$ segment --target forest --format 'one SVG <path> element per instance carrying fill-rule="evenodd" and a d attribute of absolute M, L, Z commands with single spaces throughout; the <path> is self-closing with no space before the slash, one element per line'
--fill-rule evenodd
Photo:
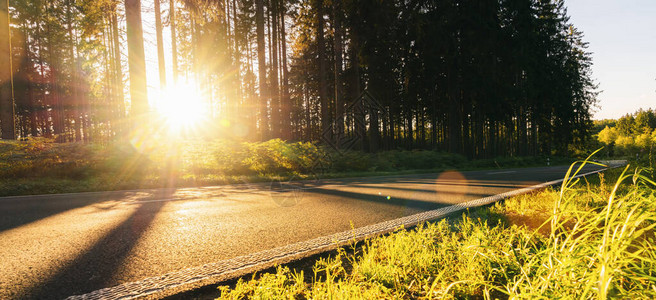
<path fill-rule="evenodd" d="M 648 164 L 653 164 L 653 147 L 656 142 L 656 112 L 651 109 L 641 109 L 633 113 L 627 114 L 616 120 L 607 120 L 595 121 L 595 128 L 597 140 L 605 149 L 607 156 L 624 156 L 638 159 L 642 158 L 647 159 Z"/>
<path fill-rule="evenodd" d="M 591 73 L 591 57 L 581 31 L 570 22 L 563 0 L 124 0 L 0 0 L 0 29 L 0 120 L 2 139 L 52 138 L 59 142 L 104 142 L 154 136 L 173 129 L 185 138 L 220 139 L 254 142 L 278 138 L 287 141 L 317 142 L 328 139 L 357 141 L 350 146 L 369 152 L 400 149 L 426 149 L 449 152 L 472 158 L 565 154 L 590 139 L 591 115 L 598 94 Z M 154 63 L 145 59 L 153 52 Z"/>

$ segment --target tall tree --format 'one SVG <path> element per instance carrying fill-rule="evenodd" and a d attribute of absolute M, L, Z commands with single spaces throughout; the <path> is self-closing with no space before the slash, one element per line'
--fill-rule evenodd
<path fill-rule="evenodd" d="M 2 139 L 16 139 L 15 130 L 13 88 L 13 83 L 12 48 L 9 21 L 10 19 L 8 7 L 8 0 L 0 0 L 0 120 L 2 135 Z"/>
<path fill-rule="evenodd" d="M 143 35 L 141 12 L 141 0 L 125 0 L 126 23 L 127 33 L 128 58 L 130 85 L 131 109 L 131 117 L 134 118 L 142 116 L 147 112 L 148 106 L 145 57 Z"/>
<path fill-rule="evenodd" d="M 267 110 L 268 100 L 268 88 L 266 72 L 265 44 L 264 27 L 264 5 L 263 0 L 255 0 L 256 10 L 255 14 L 257 47 L 257 58 L 259 79 L 258 77 L 260 94 L 259 96 L 260 102 L 258 106 L 259 118 L 259 124 L 260 136 L 262 140 L 266 139 L 268 136 L 268 124 L 269 122 Z"/>
<path fill-rule="evenodd" d="M 169 0 L 169 19 L 171 35 L 172 58 L 172 62 L 173 78 L 174 82 L 177 82 L 178 78 L 178 58 L 177 43 L 176 20 L 176 13 L 175 0 Z"/>
<path fill-rule="evenodd" d="M 113 58 L 111 66 L 112 66 L 114 73 L 113 84 L 117 112 L 114 117 L 115 119 L 117 133 L 122 134 L 124 131 L 124 122 L 122 122 L 126 114 L 125 105 L 124 91 L 123 72 L 120 45 L 120 39 L 119 35 L 117 3 L 114 2 L 111 12 L 110 20 L 111 26 L 111 33 Z"/>
<path fill-rule="evenodd" d="M 282 134 L 282 120 L 280 108 L 281 106 L 281 101 L 279 83 L 279 50 L 280 40 L 278 35 L 279 19 L 279 0 L 270 0 L 270 5 L 271 19 L 270 23 L 271 51 L 270 91 L 272 106 L 272 121 L 274 137 L 280 137 Z"/>
<path fill-rule="evenodd" d="M 164 52 L 163 41 L 162 26 L 160 4 L 160 0 L 154 0 L 155 19 L 156 31 L 156 38 L 158 58 L 158 67 L 160 83 L 160 87 L 162 88 L 166 86 L 166 73 Z"/>
<path fill-rule="evenodd" d="M 319 89 L 319 100 L 321 107 L 321 131 L 324 132 L 330 127 L 331 121 L 331 113 L 329 107 L 329 101 L 327 93 L 326 66 L 325 44 L 324 29 L 325 22 L 324 19 L 324 0 L 314 0 L 314 8 L 316 16 L 316 32 L 317 64 L 319 67 L 318 73 Z"/>
<path fill-rule="evenodd" d="M 343 62 L 342 39 L 342 32 L 341 19 L 343 14 L 341 4 L 341 0 L 332 0 L 333 30 L 334 38 L 333 36 L 334 46 L 333 48 L 334 52 L 334 83 L 335 105 L 336 129 L 339 136 L 344 132 L 344 102 L 342 96 L 342 66 Z"/>
<path fill-rule="evenodd" d="M 287 9 L 283 1 L 281 1 L 280 14 L 280 22 L 281 40 L 282 48 L 281 46 L 282 70 L 283 81 L 282 86 L 281 113 L 281 122 L 282 138 L 287 139 L 291 139 L 290 116 L 290 108 L 292 104 L 290 102 L 289 79 L 288 63 L 287 42 L 286 25 L 285 18 Z"/>

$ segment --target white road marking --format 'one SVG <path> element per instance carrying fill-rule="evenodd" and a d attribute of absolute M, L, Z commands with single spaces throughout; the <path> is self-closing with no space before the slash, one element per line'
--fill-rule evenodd
<path fill-rule="evenodd" d="M 144 203 L 159 202 L 178 201 L 191 200 L 195 199 L 199 199 L 202 197 L 192 197 L 188 198 L 172 198 L 156 199 L 144 200 L 128 201 L 124 201 L 120 203 L 127 204 L 137 204 Z"/>
<path fill-rule="evenodd" d="M 503 171 L 499 172 L 495 172 L 487 173 L 487 175 L 505 174 L 514 173 L 518 172 L 516 171 Z"/>

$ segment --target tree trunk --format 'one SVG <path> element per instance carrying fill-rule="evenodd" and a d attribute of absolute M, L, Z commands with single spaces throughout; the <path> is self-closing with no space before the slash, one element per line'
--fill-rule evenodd
<path fill-rule="evenodd" d="M 15 115 L 13 93 L 13 78 L 12 55 L 10 31 L 9 21 L 8 0 L 0 0 L 0 127 L 2 139 L 15 139 Z"/>
<path fill-rule="evenodd" d="M 342 36 L 341 19 L 342 17 L 341 0 L 334 0 L 332 1 L 334 32 L 334 60 L 335 64 L 334 69 L 335 82 L 334 86 L 335 100 L 335 114 L 337 127 L 336 130 L 339 137 L 344 131 L 344 102 L 342 96 L 342 66 L 343 62 L 342 57 Z"/>
<path fill-rule="evenodd" d="M 326 68 L 325 50 L 324 31 L 323 0 L 315 0 L 316 22 L 316 29 L 317 53 L 317 57 L 319 68 L 319 97 L 321 105 L 321 131 L 322 133 L 330 127 L 331 122 L 329 106 L 329 102 L 327 98 Z"/>
<path fill-rule="evenodd" d="M 177 42 L 176 31 L 175 4 L 175 0 L 170 0 L 169 15 L 171 34 L 172 59 L 172 63 L 173 79 L 174 83 L 176 83 L 178 79 L 178 63 Z"/>
<path fill-rule="evenodd" d="M 271 14 L 270 29 L 272 57 L 271 76 L 271 83 L 272 121 L 274 137 L 281 137 L 282 132 L 281 128 L 282 120 L 280 109 L 279 84 L 279 78 L 278 74 L 279 70 L 278 51 L 278 45 L 279 41 L 278 36 L 278 0 L 271 0 Z"/>
<path fill-rule="evenodd" d="M 52 137 L 52 128 L 49 122 L 48 114 L 46 109 L 42 109 L 39 114 L 40 118 L 43 122 L 42 134 L 49 138 Z M 40 79 L 42 83 L 47 82 L 45 74 L 44 58 L 43 55 L 44 55 L 43 51 L 39 51 L 38 56 L 38 61 L 40 73 Z M 50 101 L 48 101 L 49 96 L 46 92 L 46 88 L 41 88 L 41 93 L 42 105 L 46 108 Z M 43 49 L 43 43 L 39 34 L 40 28 L 37 23 L 37 36 L 39 36 L 39 49 Z"/>
<path fill-rule="evenodd" d="M 438 147 L 438 132 L 440 125 L 438 124 L 437 115 L 437 99 L 433 99 L 432 104 L 432 108 L 430 116 L 431 126 L 431 148 L 435 151 Z"/>
<path fill-rule="evenodd" d="M 313 130 L 310 105 L 309 86 L 309 77 L 310 79 L 309 73 L 310 73 L 308 69 L 310 64 L 310 60 L 305 58 L 304 62 L 303 67 L 304 74 L 303 95 L 305 111 L 306 127 L 306 132 L 305 139 L 309 141 L 313 141 Z"/>
<path fill-rule="evenodd" d="M 190 29 L 189 27 L 191 38 L 190 48 L 191 56 L 191 70 L 194 80 L 194 82 L 197 86 L 200 82 L 199 77 L 198 48 L 199 40 L 197 35 L 198 29 L 197 24 L 196 26 L 195 16 L 191 14 L 190 19 Z"/>
<path fill-rule="evenodd" d="M 360 75 L 360 65 L 358 53 L 359 47 L 359 43 L 357 34 L 354 30 L 350 30 L 350 36 L 351 44 L 350 51 L 351 67 L 353 70 L 352 82 L 351 83 L 353 93 L 352 96 L 352 101 L 356 101 L 361 94 Z M 358 109 L 354 114 L 355 121 L 356 125 L 355 130 L 358 130 L 357 134 L 361 139 L 359 145 L 359 149 L 363 151 L 367 150 L 366 137 L 365 117 L 363 109 Z"/>
<path fill-rule="evenodd" d="M 256 21 L 257 57 L 258 63 L 259 85 L 260 93 L 259 97 L 260 101 L 258 108 L 259 116 L 260 138 L 262 141 L 268 138 L 268 129 L 267 104 L 268 100 L 267 95 L 266 63 L 265 52 L 264 19 L 264 7 L 263 0 L 256 0 L 256 14 L 255 12 Z"/>
<path fill-rule="evenodd" d="M 406 108 L 406 113 L 405 118 L 406 116 L 405 124 L 406 122 L 406 128 L 405 132 L 407 136 L 406 137 L 406 147 L 409 151 L 413 148 L 414 140 L 413 116 L 412 111 L 410 108 Z"/>
<path fill-rule="evenodd" d="M 113 60 L 115 88 L 115 98 L 117 114 L 115 116 L 115 122 L 119 124 L 116 128 L 118 134 L 120 135 L 124 133 L 124 124 L 123 120 L 126 113 L 124 93 L 123 74 L 122 69 L 120 45 L 118 22 L 116 7 L 115 6 L 111 16 L 113 55 L 114 60 Z"/>
<path fill-rule="evenodd" d="M 147 112 L 148 106 L 147 89 L 144 47 L 140 0 L 125 0 L 127 31 L 128 60 L 130 79 L 131 111 L 131 117 L 135 122 L 135 118 L 142 116 Z M 133 122 L 132 126 L 137 125 Z"/>
<path fill-rule="evenodd" d="M 67 24 L 66 24 L 69 37 L 69 54 L 72 61 L 69 72 L 71 77 L 70 88 L 71 95 L 69 101 L 68 99 L 70 110 L 69 109 L 70 117 L 75 123 L 75 141 L 79 143 L 82 139 L 81 112 L 81 105 L 79 98 L 80 79 L 78 75 L 78 65 L 76 53 L 76 39 L 73 32 L 73 23 L 71 11 L 71 6 L 67 4 L 66 10 L 67 20 Z"/>
<path fill-rule="evenodd" d="M 50 63 L 49 67 L 50 75 L 50 92 L 52 108 L 51 114 L 53 126 L 53 132 L 56 136 L 56 142 L 63 142 L 64 140 L 63 131 L 64 133 L 63 122 L 64 109 L 61 103 L 58 76 L 59 65 L 60 61 L 59 56 L 55 50 L 55 46 L 52 39 L 48 39 L 48 56 Z M 52 34 L 50 26 L 47 26 L 45 36 Z M 52 9 L 52 3 L 48 3 L 47 10 Z"/>
<path fill-rule="evenodd" d="M 282 123 L 281 126 L 282 134 L 282 138 L 287 140 L 292 138 L 290 124 L 291 101 L 289 91 L 289 73 L 287 63 L 287 56 L 285 16 L 285 10 L 283 5 L 280 12 L 280 27 L 282 39 L 282 54 L 281 54 L 283 73 L 283 88 L 281 106 Z"/>
<path fill-rule="evenodd" d="M 461 123 L 459 118 L 460 114 L 457 103 L 457 100 L 453 100 L 452 104 L 449 107 L 449 138 L 448 136 L 449 142 L 449 151 L 452 153 L 456 153 L 461 154 L 461 138 L 462 134 L 461 127 Z"/>
<path fill-rule="evenodd" d="M 241 65 L 241 54 L 240 52 L 237 33 L 236 0 L 232 0 L 232 17 L 233 29 L 232 34 L 233 41 L 234 67 L 235 80 L 236 84 L 233 88 L 235 89 L 235 93 L 236 99 L 233 99 L 235 116 L 242 116 L 242 119 L 246 119 L 246 117 L 250 111 L 250 109 L 244 110 L 245 106 L 242 88 Z"/>
<path fill-rule="evenodd" d="M 155 19 L 156 31 L 156 37 L 158 57 L 158 67 L 160 83 L 160 90 L 166 86 L 166 74 L 164 52 L 163 43 L 162 24 L 161 19 L 160 0 L 154 0 Z"/>
<path fill-rule="evenodd" d="M 30 131 L 32 137 L 38 137 L 38 118 L 37 111 L 39 107 L 34 95 L 34 91 L 33 82 L 32 78 L 28 78 L 27 87 L 28 91 L 28 95 L 30 106 Z"/>

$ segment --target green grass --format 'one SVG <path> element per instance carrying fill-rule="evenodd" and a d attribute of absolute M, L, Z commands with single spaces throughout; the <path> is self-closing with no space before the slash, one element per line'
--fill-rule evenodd
<path fill-rule="evenodd" d="M 473 210 L 456 219 L 423 224 L 410 231 L 401 229 L 387 236 L 372 239 L 350 249 L 340 249 L 336 255 L 317 259 L 312 269 L 291 269 L 285 266 L 278 267 L 274 272 L 253 275 L 251 279 L 241 279 L 233 285 L 220 287 L 220 299 L 360 299 L 503 298 L 537 299 L 546 298 L 627 298 L 652 299 L 656 297 L 656 249 L 654 245 L 654 227 L 656 223 L 656 197 L 653 189 L 656 184 L 639 169 L 614 170 L 582 180 L 568 180 L 558 189 L 549 189 L 536 193 L 512 198 L 492 206 Z"/>
<path fill-rule="evenodd" d="M 500 158 L 470 161 L 459 155 L 433 151 L 387 151 L 373 154 L 354 151 L 338 153 L 311 143 L 289 143 L 277 139 L 259 143 L 237 142 L 226 140 L 200 141 L 155 141 L 141 142 L 134 140 L 130 143 L 87 144 L 79 143 L 58 144 L 42 138 L 21 142 L 0 140 L 0 196 L 16 195 L 168 187 L 185 187 L 250 182 L 268 182 L 272 180 L 332 178 L 437 172 L 449 169 L 467 170 L 545 165 L 546 157 L 534 157 Z M 570 163 L 566 158 L 551 158 L 551 164 Z"/>

